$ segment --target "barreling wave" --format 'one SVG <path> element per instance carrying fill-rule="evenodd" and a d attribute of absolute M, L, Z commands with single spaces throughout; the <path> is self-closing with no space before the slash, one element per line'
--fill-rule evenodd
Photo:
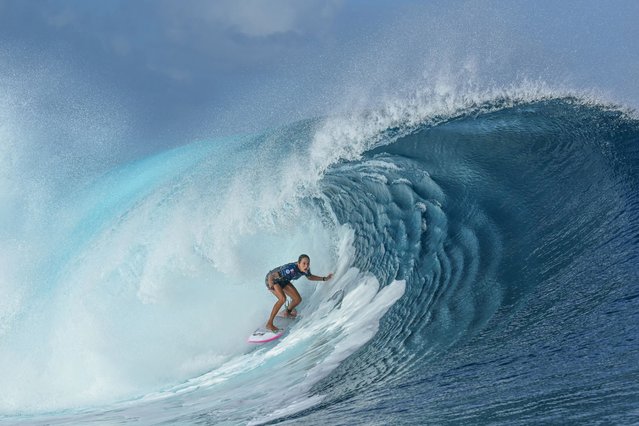
<path fill-rule="evenodd" d="M 72 197 L 74 207 L 61 210 L 70 217 L 51 243 L 55 249 L 35 274 L 41 280 L 21 300 L 28 301 L 4 316 L 2 361 L 1 388 L 14 389 L 0 398 L 0 409 L 12 420 L 66 421 L 107 419 L 123 423 L 141 416 L 145 422 L 228 423 L 300 422 L 322 424 L 505 422 L 608 420 L 622 423 L 636 421 L 639 376 L 637 342 L 639 223 L 639 123 L 632 112 L 571 97 L 545 95 L 450 101 L 430 110 L 423 101 L 353 117 L 305 121 L 257 136 L 188 145 L 147 160 L 122 167 Z M 243 337 L 263 321 L 272 301 L 260 281 L 271 266 L 296 258 L 301 251 L 310 253 L 314 273 L 337 272 L 329 286 L 298 284 L 304 297 L 303 316 L 279 343 L 251 351 L 244 346 Z M 46 350 L 33 350 L 33 335 L 46 344 Z"/>
<path fill-rule="evenodd" d="M 639 126 L 632 113 L 570 97 L 511 103 L 487 103 L 436 123 L 418 126 L 392 143 L 366 152 L 360 161 L 338 164 L 327 173 L 322 185 L 340 221 L 355 227 L 356 265 L 372 272 L 383 281 L 406 279 L 407 291 L 383 320 L 381 330 L 362 352 L 343 363 L 332 376 L 315 387 L 315 392 L 333 396 L 322 409 L 307 414 L 304 419 L 339 421 L 345 414 L 365 423 L 379 418 L 382 412 L 395 422 L 412 423 L 416 417 L 430 423 L 562 421 L 584 419 L 632 419 L 639 388 L 631 382 L 637 377 L 636 325 L 639 218 L 638 204 Z"/>

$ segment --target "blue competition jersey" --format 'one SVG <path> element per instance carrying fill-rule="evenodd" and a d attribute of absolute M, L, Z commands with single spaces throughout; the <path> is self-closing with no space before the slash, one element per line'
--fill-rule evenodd
<path fill-rule="evenodd" d="M 306 273 L 302 272 L 298 267 L 296 263 L 290 263 L 276 268 L 269 272 L 269 274 L 276 270 L 282 277 L 274 280 L 275 283 L 289 282 L 293 280 L 296 280 L 302 276 L 310 276 L 311 274 L 310 268 Z"/>

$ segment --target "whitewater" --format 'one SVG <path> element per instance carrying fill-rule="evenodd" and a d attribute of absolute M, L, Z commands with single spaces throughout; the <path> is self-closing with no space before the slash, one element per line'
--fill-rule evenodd
<path fill-rule="evenodd" d="M 38 188 L 16 146 L 8 146 L 3 157 L 0 265 L 0 421 L 12 424 L 301 424 L 514 424 L 576 422 L 635 423 L 639 421 L 639 268 L 639 122 L 633 110 L 574 92 L 524 85 L 513 89 L 451 95 L 426 91 L 352 113 L 310 118 L 258 133 L 191 142 L 147 157 L 108 166 L 102 173 L 83 179 L 59 177 L 63 191 L 21 193 L 15 188 Z M 245 338 L 266 320 L 275 299 L 264 289 L 263 277 L 272 267 L 295 260 L 300 253 L 310 254 L 313 274 L 336 273 L 328 283 L 295 282 L 304 299 L 298 319 L 283 338 L 265 345 L 249 346 Z"/>

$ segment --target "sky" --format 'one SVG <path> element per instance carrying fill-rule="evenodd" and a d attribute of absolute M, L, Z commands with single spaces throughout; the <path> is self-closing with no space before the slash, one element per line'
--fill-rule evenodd
<path fill-rule="evenodd" d="M 635 109 L 639 104 L 639 2 L 633 0 L 497 1 L 460 1 L 218 0 L 0 0 L 0 120 L 20 120 L 21 129 L 34 129 L 35 139 L 47 134 L 52 142 L 94 139 L 105 145 L 117 139 L 129 150 L 144 153 L 209 137 L 257 132 L 297 120 L 370 106 L 388 97 L 403 97 L 446 80 L 457 87 L 505 87 L 526 80 L 541 81 L 551 86 L 596 93 L 603 98 Z"/>

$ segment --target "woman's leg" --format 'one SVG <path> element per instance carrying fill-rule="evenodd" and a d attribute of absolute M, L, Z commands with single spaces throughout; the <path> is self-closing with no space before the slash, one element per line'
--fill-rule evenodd
<path fill-rule="evenodd" d="M 274 284 L 272 289 L 270 290 L 278 299 L 273 308 L 270 316 L 266 325 L 266 329 L 273 331 L 278 331 L 277 327 L 273 323 L 275 317 L 286 300 L 286 297 L 280 285 Z"/>
<path fill-rule="evenodd" d="M 290 284 L 289 284 L 283 288 L 284 293 L 290 297 L 291 301 L 288 307 L 288 311 L 293 311 L 296 306 L 300 304 L 302 300 L 301 296 L 297 290 L 292 283 Z"/>

